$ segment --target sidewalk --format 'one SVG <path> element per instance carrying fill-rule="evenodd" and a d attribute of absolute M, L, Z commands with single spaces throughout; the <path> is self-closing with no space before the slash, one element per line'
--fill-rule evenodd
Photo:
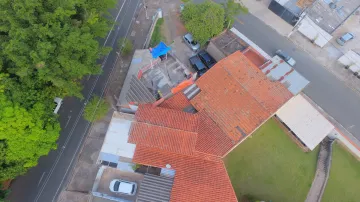
<path fill-rule="evenodd" d="M 345 69 L 342 65 L 337 62 L 337 59 L 349 50 L 358 48 L 356 46 L 360 43 L 360 39 L 355 38 L 353 41 L 349 42 L 344 46 L 337 45 L 336 38 L 347 32 L 351 29 L 353 33 L 355 30 L 355 36 L 360 34 L 360 28 L 359 26 L 360 16 L 356 15 L 350 17 L 348 21 L 333 33 L 333 39 L 322 48 L 319 47 L 313 44 L 299 32 L 294 32 L 289 39 L 291 41 L 297 46 L 309 54 L 325 68 L 346 84 L 350 88 L 356 91 L 356 93 L 360 94 L 360 79 L 356 78 L 351 71 Z M 278 33 L 286 38 L 293 28 L 293 27 L 286 22 L 267 8 L 271 1 L 272 0 L 241 0 L 244 5 L 248 8 L 250 13 L 278 32 Z"/>

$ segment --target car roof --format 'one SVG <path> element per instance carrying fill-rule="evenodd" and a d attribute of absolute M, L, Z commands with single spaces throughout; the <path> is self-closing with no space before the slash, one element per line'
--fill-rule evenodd
<path fill-rule="evenodd" d="M 195 56 L 193 56 L 190 58 L 189 59 L 191 63 L 196 65 L 198 68 L 198 70 L 206 69 L 206 66 L 205 65 L 196 54 Z"/>
<path fill-rule="evenodd" d="M 206 61 L 210 61 L 214 60 L 209 53 L 203 50 L 199 52 L 198 55 L 199 55 L 205 59 Z"/>
<path fill-rule="evenodd" d="M 118 191 L 124 193 L 128 193 L 129 195 L 132 191 L 133 187 L 133 183 L 128 182 L 119 180 L 120 184 L 119 189 Z"/>
<path fill-rule="evenodd" d="M 348 32 L 349 33 L 344 34 L 342 37 L 343 39 L 347 41 L 348 40 L 349 40 L 355 36 L 353 34 Z"/>
<path fill-rule="evenodd" d="M 189 33 L 187 33 L 187 35 L 186 33 L 184 37 L 188 39 L 189 41 L 193 41 L 193 36 Z"/>

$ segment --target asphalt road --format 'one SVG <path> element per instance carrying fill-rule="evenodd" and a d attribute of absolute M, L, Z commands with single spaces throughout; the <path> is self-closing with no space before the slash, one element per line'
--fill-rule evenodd
<path fill-rule="evenodd" d="M 310 81 L 310 84 L 302 91 L 326 112 L 336 120 L 359 140 L 360 140 L 360 96 L 353 90 L 347 87 L 344 83 L 314 60 L 312 56 L 298 48 L 290 41 L 285 37 L 281 36 L 277 32 L 257 18 L 250 14 L 245 15 L 239 15 L 240 22 L 236 21 L 234 27 L 245 35 L 270 55 L 274 55 L 276 50 L 281 49 L 293 57 L 296 61 L 295 69 Z"/>
<path fill-rule="evenodd" d="M 11 202 L 51 202 L 56 200 L 67 180 L 83 142 L 84 138 L 89 130 L 90 124 L 86 121 L 82 119 L 82 113 L 88 99 L 94 94 L 101 96 L 104 92 L 109 77 L 117 59 L 116 46 L 116 42 L 118 38 L 124 37 L 128 36 L 131 24 L 140 2 L 140 0 L 119 0 L 116 9 L 111 10 L 111 14 L 116 22 L 114 26 L 105 39 L 99 41 L 101 45 L 113 47 L 112 51 L 100 61 L 102 65 L 103 71 L 101 75 L 85 78 L 83 82 L 84 86 L 83 93 L 85 100 L 80 100 L 76 98 L 69 98 L 65 99 L 59 113 L 61 126 L 62 130 L 58 142 L 58 149 L 49 153 L 49 155 L 40 158 L 38 165 L 27 172 L 26 175 L 16 178 L 11 187 L 11 193 L 9 198 Z"/>

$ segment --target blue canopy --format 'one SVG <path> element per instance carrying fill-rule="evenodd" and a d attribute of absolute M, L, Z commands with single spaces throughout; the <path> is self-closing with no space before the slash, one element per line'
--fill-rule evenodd
<path fill-rule="evenodd" d="M 155 48 L 153 48 L 151 53 L 153 58 L 157 58 L 162 55 L 166 54 L 171 48 L 167 46 L 164 42 L 160 42 Z"/>

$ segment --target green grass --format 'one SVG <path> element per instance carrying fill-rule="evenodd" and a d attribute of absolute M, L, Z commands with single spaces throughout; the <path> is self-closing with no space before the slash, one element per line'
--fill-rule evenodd
<path fill-rule="evenodd" d="M 159 18 L 157 21 L 152 34 L 149 46 L 152 47 L 156 46 L 160 41 L 164 40 L 164 38 L 161 31 L 161 27 L 164 22 L 164 18 Z"/>
<path fill-rule="evenodd" d="M 306 197 L 315 173 L 318 150 L 308 153 L 303 152 L 282 130 L 273 119 L 271 119 L 262 126 L 250 137 L 242 143 L 225 158 L 225 163 L 235 191 L 240 202 L 242 197 L 247 196 L 260 200 L 283 202 L 303 202 Z"/>
<path fill-rule="evenodd" d="M 322 201 L 325 202 L 337 202 L 341 201 L 352 202 L 356 202 L 360 201 L 360 162 L 356 159 L 348 152 L 339 145 L 335 143 L 333 146 L 332 167 L 331 168 L 328 183 L 325 190 Z"/>

